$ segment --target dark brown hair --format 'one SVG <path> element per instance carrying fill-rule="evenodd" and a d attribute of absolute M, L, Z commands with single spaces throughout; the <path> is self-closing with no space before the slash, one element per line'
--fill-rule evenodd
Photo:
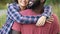
<path fill-rule="evenodd" d="M 43 4 L 43 6 L 46 1 L 46 0 L 42 3 L 40 1 L 42 0 L 34 0 L 36 1 L 32 3 L 34 4 L 29 8 L 34 9 L 38 7 Z"/>
<path fill-rule="evenodd" d="M 44 4 L 46 2 L 46 0 L 43 3 L 41 3 L 41 0 L 36 0 L 33 5 L 29 8 L 35 10 L 35 12 L 43 13 L 44 12 Z M 42 9 L 40 10 L 40 9 Z M 40 12 L 39 11 L 40 11 Z"/>

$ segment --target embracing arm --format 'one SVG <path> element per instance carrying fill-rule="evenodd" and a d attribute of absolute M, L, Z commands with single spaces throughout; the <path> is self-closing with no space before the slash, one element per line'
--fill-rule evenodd
<path fill-rule="evenodd" d="M 8 6 L 8 11 L 7 12 L 9 17 L 10 15 L 11 20 L 12 18 L 13 20 L 18 22 L 19 23 L 23 23 L 23 24 L 27 23 L 27 24 L 35 22 L 33 23 L 35 23 L 40 16 L 35 17 L 33 16 L 23 16 L 18 12 L 19 11 L 15 8 L 18 7 L 11 4 Z M 37 17 L 38 17 L 38 18 L 37 19 Z"/>
<path fill-rule="evenodd" d="M 18 11 L 16 7 L 18 7 L 18 6 L 16 6 L 14 7 L 14 5 L 12 4 L 8 6 L 8 16 L 10 16 L 13 20 L 17 21 L 18 23 L 21 23 L 22 22 L 22 23 L 34 23 L 37 22 L 38 18 L 40 18 L 41 17 L 41 15 L 39 16 L 34 17 L 34 16 L 22 16 Z M 48 11 L 45 10 L 45 12 L 47 12 L 47 13 L 43 13 L 42 15 L 46 16 L 47 18 L 48 16 L 44 15 L 51 11 L 48 10 Z M 46 9 L 46 8 L 45 8 Z M 50 8 L 49 8 L 50 9 Z M 50 15 L 49 16 L 50 16 Z"/>

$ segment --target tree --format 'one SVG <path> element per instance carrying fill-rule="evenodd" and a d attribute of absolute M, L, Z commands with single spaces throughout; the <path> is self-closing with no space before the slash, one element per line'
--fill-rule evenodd
<path fill-rule="evenodd" d="M 0 0 L 1 5 L 2 4 L 11 3 L 13 1 L 11 0 Z"/>
<path fill-rule="evenodd" d="M 46 4 L 50 4 L 51 3 L 55 5 L 56 4 L 60 4 L 60 0 L 46 0 Z"/>

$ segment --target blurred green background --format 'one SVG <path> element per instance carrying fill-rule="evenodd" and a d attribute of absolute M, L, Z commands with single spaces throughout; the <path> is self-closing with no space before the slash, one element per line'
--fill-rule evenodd
<path fill-rule="evenodd" d="M 11 3 L 13 1 L 11 0 L 0 0 L 0 29 L 1 27 L 5 22 L 6 20 L 6 15 L 7 7 L 8 3 Z M 59 16 L 60 12 L 60 0 L 47 0 L 45 4 L 45 5 L 49 5 L 49 3 L 52 7 L 52 11 L 57 14 L 57 15 L 59 19 L 60 22 L 60 14 Z"/>

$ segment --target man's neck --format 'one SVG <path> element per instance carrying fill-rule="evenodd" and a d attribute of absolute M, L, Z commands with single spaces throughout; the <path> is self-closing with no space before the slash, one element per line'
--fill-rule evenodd
<path fill-rule="evenodd" d="M 42 7 L 38 7 L 35 9 L 34 10 L 37 14 L 41 14 L 42 11 L 43 13 L 43 5 Z"/>

